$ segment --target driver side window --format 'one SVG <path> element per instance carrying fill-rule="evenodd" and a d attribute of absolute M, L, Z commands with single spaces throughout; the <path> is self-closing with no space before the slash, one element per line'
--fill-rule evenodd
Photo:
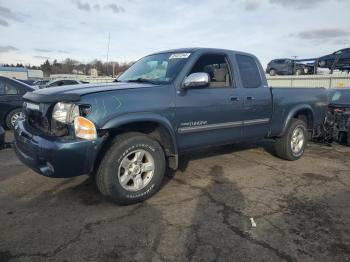
<path fill-rule="evenodd" d="M 227 59 L 225 55 L 211 54 L 207 54 L 201 56 L 195 64 L 191 70 L 189 74 L 196 73 L 204 72 L 209 74 L 210 79 L 210 83 L 209 87 L 214 88 L 218 88 L 231 87 L 231 79 L 229 65 Z"/>

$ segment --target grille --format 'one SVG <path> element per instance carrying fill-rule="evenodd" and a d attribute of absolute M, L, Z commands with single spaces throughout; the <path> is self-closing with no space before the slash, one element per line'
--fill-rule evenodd
<path fill-rule="evenodd" d="M 29 125 L 33 128 L 38 130 L 46 134 L 49 134 L 50 132 L 50 127 L 49 122 L 46 116 L 43 116 L 41 112 L 40 112 L 28 110 L 24 112 L 24 113 Z"/>
<path fill-rule="evenodd" d="M 69 127 L 54 120 L 50 119 L 40 111 L 26 110 L 24 110 L 24 114 L 26 119 L 29 126 L 35 130 L 40 132 L 46 135 L 53 136 L 61 137 L 66 136 L 69 134 Z M 47 113 L 48 116 L 51 113 Z M 50 110 L 47 111 L 50 112 Z"/>

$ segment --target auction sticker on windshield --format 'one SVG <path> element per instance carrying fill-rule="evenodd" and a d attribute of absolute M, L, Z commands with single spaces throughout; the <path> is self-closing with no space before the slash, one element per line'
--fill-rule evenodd
<path fill-rule="evenodd" d="M 185 59 L 189 57 L 191 53 L 173 53 L 175 54 L 171 54 L 169 58 L 170 59 Z"/>

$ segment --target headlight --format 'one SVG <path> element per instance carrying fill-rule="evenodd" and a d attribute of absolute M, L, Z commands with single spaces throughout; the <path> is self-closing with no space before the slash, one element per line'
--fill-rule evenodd
<path fill-rule="evenodd" d="M 74 119 L 74 128 L 76 137 L 83 138 L 81 139 L 93 140 L 97 138 L 97 132 L 94 124 L 89 120 L 83 117 L 79 116 Z"/>
<path fill-rule="evenodd" d="M 72 103 L 68 103 L 58 102 L 54 107 L 52 114 L 52 118 L 58 122 L 65 124 L 69 124 L 74 123 L 74 129 L 76 137 L 89 140 L 93 140 L 97 138 L 97 132 L 94 124 L 89 120 L 85 117 L 90 111 L 91 107 L 88 105 L 76 105 Z"/>
<path fill-rule="evenodd" d="M 52 113 L 52 118 L 57 121 L 63 123 L 67 124 L 73 122 L 75 118 L 79 116 L 79 106 L 76 105 L 71 103 L 66 103 L 60 102 L 55 105 L 55 106 Z"/>

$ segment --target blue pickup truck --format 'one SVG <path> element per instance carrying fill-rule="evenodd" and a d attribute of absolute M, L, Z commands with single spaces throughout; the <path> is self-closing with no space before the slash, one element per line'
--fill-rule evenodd
<path fill-rule="evenodd" d="M 50 177 L 71 177 L 87 174 L 94 175 L 97 186 L 101 193 L 110 197 L 116 202 L 122 204 L 129 204 L 145 200 L 158 191 L 167 168 L 176 169 L 178 165 L 178 155 L 186 151 L 207 147 L 268 138 L 275 140 L 276 154 L 284 160 L 297 160 L 303 155 L 307 140 L 312 130 L 323 124 L 328 102 L 326 90 L 322 88 L 272 88 L 268 87 L 263 68 L 256 57 L 247 53 L 227 50 L 200 48 L 189 48 L 161 52 L 149 55 L 139 60 L 119 77 L 114 83 L 65 86 L 35 91 L 24 96 L 23 116 L 15 124 L 15 148 L 18 158 L 38 173 Z"/>

